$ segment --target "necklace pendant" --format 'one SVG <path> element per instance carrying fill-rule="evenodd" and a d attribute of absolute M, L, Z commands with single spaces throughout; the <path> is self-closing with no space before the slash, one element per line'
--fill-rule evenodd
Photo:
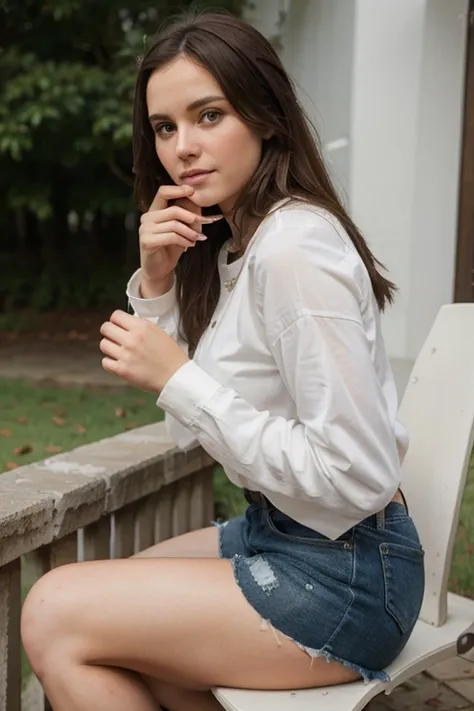
<path fill-rule="evenodd" d="M 238 252 L 240 248 L 237 244 L 236 246 L 231 240 L 225 247 L 226 251 L 231 254 L 234 254 Z"/>
<path fill-rule="evenodd" d="M 231 292 L 234 288 L 237 282 L 238 277 L 235 277 L 231 279 L 224 282 L 224 285 L 227 290 L 227 291 Z"/>

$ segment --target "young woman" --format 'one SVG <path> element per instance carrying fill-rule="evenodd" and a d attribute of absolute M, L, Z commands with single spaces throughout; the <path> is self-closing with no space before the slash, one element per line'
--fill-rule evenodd
<path fill-rule="evenodd" d="M 197 441 L 223 466 L 230 480 L 245 489 L 249 505 L 245 516 L 159 544 L 134 559 L 84 563 L 55 569 L 36 584 L 26 601 L 22 621 L 23 642 L 30 661 L 56 711 L 155 711 L 158 704 L 175 711 L 219 709 L 209 690 L 215 686 L 273 689 L 301 688 L 386 677 L 384 669 L 403 649 L 416 622 L 423 595 L 423 550 L 398 488 L 407 435 L 396 419 L 396 394 L 381 335 L 380 312 L 392 298 L 393 288 L 338 199 L 289 80 L 271 45 L 254 28 L 228 15 L 204 14 L 171 27 L 159 36 L 141 63 L 137 82 L 134 124 L 136 199 L 143 212 L 140 229 L 141 268 L 130 280 L 128 292 L 136 317 L 117 310 L 102 327 L 103 367 L 134 385 L 156 393 L 174 439 L 183 448 Z"/>

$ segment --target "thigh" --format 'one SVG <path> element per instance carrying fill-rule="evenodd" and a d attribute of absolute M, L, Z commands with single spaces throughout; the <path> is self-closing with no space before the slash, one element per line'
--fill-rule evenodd
<path fill-rule="evenodd" d="M 215 558 L 219 557 L 219 530 L 215 525 L 187 533 L 168 539 L 148 548 L 133 556 L 135 558 L 149 558 L 160 557 L 183 558 Z"/>
<path fill-rule="evenodd" d="M 261 618 L 245 599 L 235 581 L 230 561 L 223 559 L 186 559 L 157 558 L 90 562 L 57 568 L 39 580 L 30 593 L 24 605 L 22 624 L 25 647 L 35 654 L 34 644 L 43 648 L 47 639 L 53 657 L 62 658 L 65 654 L 82 663 L 118 666 L 188 689 L 205 690 L 218 686 L 273 689 L 310 687 L 353 680 L 356 675 L 337 663 L 318 658 L 312 660 L 294 643 L 261 622 Z"/>

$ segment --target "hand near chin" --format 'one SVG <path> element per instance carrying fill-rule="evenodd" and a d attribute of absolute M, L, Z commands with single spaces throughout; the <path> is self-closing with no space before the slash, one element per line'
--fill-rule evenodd
<path fill-rule="evenodd" d="M 116 375 L 137 388 L 159 394 L 176 371 L 190 359 L 172 338 L 156 325 L 148 321 L 142 320 L 120 310 L 115 310 L 108 321 L 101 326 L 100 332 L 103 337 L 100 343 L 100 348 L 104 356 L 102 363 L 103 368 L 108 372 Z"/>

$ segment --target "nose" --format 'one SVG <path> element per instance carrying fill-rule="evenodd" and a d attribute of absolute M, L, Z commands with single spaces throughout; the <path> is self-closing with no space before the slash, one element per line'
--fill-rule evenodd
<path fill-rule="evenodd" d="M 195 133 L 191 127 L 182 127 L 177 131 L 176 153 L 177 157 L 183 160 L 185 160 L 199 156 L 200 152 L 200 148 Z"/>

